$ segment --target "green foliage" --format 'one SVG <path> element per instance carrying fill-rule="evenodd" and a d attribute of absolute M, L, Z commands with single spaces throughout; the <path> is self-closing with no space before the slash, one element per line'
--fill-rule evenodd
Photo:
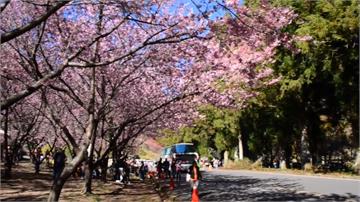
<path fill-rule="evenodd" d="M 157 139 L 159 143 L 165 146 L 169 146 L 178 143 L 183 142 L 183 138 L 182 136 L 177 134 L 176 132 L 169 129 L 164 129 L 162 132 L 162 134 L 164 135 Z"/>
<path fill-rule="evenodd" d="M 203 118 L 195 121 L 193 127 L 184 127 L 180 128 L 176 131 L 168 130 L 168 129 L 163 131 L 163 136 L 158 139 L 160 143 L 166 146 L 181 142 L 190 142 L 194 143 L 197 149 L 201 156 L 210 156 L 209 148 L 215 148 L 219 153 L 234 147 L 237 146 L 237 138 L 239 129 L 238 126 L 238 115 L 236 111 L 227 109 L 220 109 L 209 105 L 205 105 L 199 108 L 199 112 Z"/>
<path fill-rule="evenodd" d="M 292 124 L 299 128 L 306 125 L 309 130 L 309 141 L 312 154 L 327 154 L 326 142 L 332 142 L 330 135 L 334 135 L 335 131 L 343 130 L 341 122 L 351 123 L 353 139 L 353 148 L 358 147 L 358 122 L 358 118 L 359 88 L 359 72 L 358 67 L 359 45 L 359 25 L 358 2 L 354 0 L 350 1 L 333 0 L 303 1 L 277 0 L 272 3 L 277 6 L 291 6 L 299 16 L 296 21 L 284 30 L 290 34 L 299 38 L 306 37 L 312 40 L 298 40 L 295 45 L 298 50 L 297 54 L 286 49 L 280 49 L 273 67 L 276 73 L 283 77 L 280 88 L 282 93 L 277 104 L 286 116 L 279 121 L 285 124 Z M 286 119 L 298 116 L 299 122 L 290 121 Z M 323 116 L 328 117 L 325 121 L 319 119 Z M 289 109 L 292 105 L 299 109 Z M 286 135 L 280 139 L 286 139 Z"/>
<path fill-rule="evenodd" d="M 307 128 L 308 134 L 308 140 L 313 157 L 320 155 L 331 155 L 332 150 L 342 151 L 346 148 L 357 148 L 359 143 L 358 134 L 359 124 L 358 120 L 359 114 L 359 71 L 358 67 L 359 61 L 359 5 L 357 0 L 346 1 L 336 0 L 302 1 L 284 0 L 275 0 L 270 2 L 275 6 L 282 6 L 291 7 L 298 15 L 297 19 L 282 31 L 298 39 L 294 42 L 295 51 L 283 47 L 278 49 L 276 61 L 272 66 L 276 74 L 282 77 L 280 84 L 270 89 L 264 89 L 260 97 L 241 113 L 241 129 L 249 134 L 249 150 L 255 154 L 264 153 L 277 153 L 279 148 L 287 153 L 298 152 L 302 129 Z M 255 9 L 259 6 L 261 1 L 246 1 L 245 4 Z M 351 137 L 345 130 L 351 126 Z M 334 148 L 329 145 L 341 145 L 340 147 Z M 321 121 L 321 117 L 328 117 Z M 340 139 L 344 141 L 334 143 Z"/>

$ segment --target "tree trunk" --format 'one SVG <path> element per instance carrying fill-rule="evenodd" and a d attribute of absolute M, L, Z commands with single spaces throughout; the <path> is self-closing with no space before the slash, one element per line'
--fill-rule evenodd
<path fill-rule="evenodd" d="M 236 145 L 234 155 L 234 159 L 235 161 L 239 161 L 239 147 L 237 146 Z"/>
<path fill-rule="evenodd" d="M 89 147 L 89 152 L 88 150 L 89 155 L 87 158 L 85 166 L 85 179 L 84 192 L 85 194 L 89 194 L 92 193 L 92 175 L 94 168 L 93 159 L 95 140 L 96 142 L 96 132 L 95 132 L 97 128 L 97 121 L 95 121 L 93 128 L 93 129 L 90 146 Z"/>
<path fill-rule="evenodd" d="M 240 127 L 239 134 L 241 137 L 241 142 L 243 153 L 243 157 L 250 157 L 248 158 L 254 157 L 254 158 L 257 156 L 252 156 L 252 154 L 250 152 L 248 145 L 249 135 L 248 135 L 249 133 L 246 128 L 246 126 L 244 126 L 242 121 L 240 121 L 239 124 Z"/>
<path fill-rule="evenodd" d="M 101 163 L 101 178 L 103 182 L 106 182 L 107 180 L 107 172 L 108 158 L 104 158 L 104 159 Z"/>
<path fill-rule="evenodd" d="M 92 192 L 92 186 L 91 188 L 92 180 L 92 173 L 93 171 L 92 166 L 93 168 L 92 163 L 92 159 L 89 158 L 87 161 L 87 164 L 86 162 L 84 170 L 85 172 L 85 178 L 84 193 L 87 194 L 91 194 Z"/>
<path fill-rule="evenodd" d="M 90 112 L 88 123 L 88 125 L 85 132 L 85 136 L 89 139 L 82 144 L 80 151 L 77 154 L 68 165 L 62 172 L 58 180 L 54 182 L 52 187 L 51 187 L 48 199 L 48 202 L 58 201 L 63 186 L 66 181 L 73 173 L 78 166 L 84 161 L 86 156 L 87 156 L 87 149 L 91 139 L 94 126 L 94 114 Z"/>
<path fill-rule="evenodd" d="M 229 153 L 230 152 L 226 151 L 224 153 L 224 165 L 227 165 L 229 160 Z"/>
<path fill-rule="evenodd" d="M 80 150 L 72 160 L 70 164 L 69 163 L 69 167 L 64 170 L 61 175 L 57 182 L 54 182 L 49 194 L 48 201 L 58 201 L 61 191 L 62 188 L 65 182 L 73 173 L 78 166 L 84 161 L 88 154 L 87 155 L 87 150 L 93 139 L 95 128 L 95 95 L 96 87 L 95 72 L 95 68 L 96 67 L 92 68 L 91 89 L 90 88 L 91 93 L 91 97 L 89 103 L 88 111 L 89 115 L 86 129 L 85 130 L 85 140 L 82 144 Z"/>
<path fill-rule="evenodd" d="M 116 141 L 114 145 L 112 145 L 112 165 L 113 173 L 112 180 L 114 181 L 118 179 L 119 179 L 118 176 L 119 172 L 117 164 L 118 160 L 118 157 L 116 149 Z"/>
<path fill-rule="evenodd" d="M 286 145 L 284 150 L 285 160 L 285 166 L 286 168 L 290 168 L 290 164 L 292 160 L 292 144 L 290 140 L 289 140 Z"/>
<path fill-rule="evenodd" d="M 360 148 L 358 148 L 356 153 L 356 157 L 354 165 L 355 170 L 360 176 Z"/>
<path fill-rule="evenodd" d="M 60 194 L 63 186 L 65 182 L 65 180 L 63 179 L 59 179 L 55 181 L 52 186 L 49 194 L 48 201 L 49 202 L 59 201 Z"/>
<path fill-rule="evenodd" d="M 4 140 L 5 158 L 5 165 L 4 178 L 10 178 L 11 174 L 12 162 L 9 153 L 8 135 L 8 109 L 6 109 L 5 114 L 4 132 Z"/>
<path fill-rule="evenodd" d="M 242 139 L 242 135 L 240 134 L 239 133 L 238 140 L 238 154 L 239 160 L 243 160 L 244 156 L 243 145 Z"/>
<path fill-rule="evenodd" d="M 301 146 L 300 148 L 301 150 L 301 158 L 300 156 L 302 166 L 304 166 L 306 162 L 307 163 L 309 159 L 308 158 L 308 154 L 310 153 L 309 150 L 309 146 L 308 141 L 306 141 L 308 131 L 306 130 L 308 130 L 306 126 L 305 126 L 302 131 L 301 134 L 301 144 L 300 142 Z"/>
<path fill-rule="evenodd" d="M 351 119 L 350 121 L 352 129 L 352 144 L 353 148 L 358 148 L 360 147 L 359 142 L 360 144 L 359 137 L 359 120 L 357 115 L 356 117 Z"/>
<path fill-rule="evenodd" d="M 84 143 L 81 148 L 76 157 L 69 163 L 67 167 L 65 167 L 61 173 L 60 177 L 55 181 L 54 181 L 49 193 L 48 202 L 58 201 L 61 193 L 62 188 L 66 181 L 75 171 L 78 166 L 84 161 L 87 154 L 87 144 L 89 143 Z M 88 130 L 90 129 L 92 124 L 89 124 L 88 128 L 85 130 L 87 130 L 86 135 L 90 135 L 89 134 Z M 91 121 L 91 116 L 90 119 Z"/>
<path fill-rule="evenodd" d="M 92 69 L 91 75 L 92 73 L 91 80 L 91 91 L 92 97 L 89 104 L 89 110 L 91 115 L 92 113 L 93 117 L 93 125 L 91 129 L 91 137 L 89 149 L 89 155 L 87 161 L 87 165 L 85 165 L 85 182 L 84 193 L 90 193 L 92 192 L 91 188 L 92 180 L 92 173 L 94 168 L 93 163 L 93 156 L 96 138 L 96 133 L 98 122 L 99 121 L 95 121 L 94 117 L 95 109 L 95 99 L 96 93 L 95 95 L 96 83 L 96 70 L 94 66 Z M 99 9 L 99 20 L 97 23 L 97 31 L 100 36 L 103 16 L 103 11 L 104 5 L 100 2 Z M 94 62 L 100 62 L 100 55 L 98 54 L 100 41 L 97 41 L 95 47 L 94 52 L 94 56 L 92 60 Z"/>

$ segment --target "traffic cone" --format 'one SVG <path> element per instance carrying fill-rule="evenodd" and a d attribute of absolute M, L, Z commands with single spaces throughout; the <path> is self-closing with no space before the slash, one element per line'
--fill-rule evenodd
<path fill-rule="evenodd" d="M 199 196 L 198 189 L 197 188 L 193 188 L 192 193 L 192 202 L 199 202 Z"/>
<path fill-rule="evenodd" d="M 173 177 L 170 177 L 170 190 L 174 190 L 175 186 L 174 182 Z"/>

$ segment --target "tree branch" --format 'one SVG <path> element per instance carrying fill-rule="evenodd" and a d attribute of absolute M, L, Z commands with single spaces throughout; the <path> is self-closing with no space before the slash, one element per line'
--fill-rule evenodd
<path fill-rule="evenodd" d="M 46 20 L 53 14 L 58 10 L 71 1 L 69 0 L 65 0 L 61 1 L 49 10 L 46 14 L 34 20 L 28 24 L 17 28 L 11 31 L 1 34 L 1 36 L 0 43 L 2 44 L 11 40 L 25 33 L 30 30 L 39 25 L 44 21 Z"/>

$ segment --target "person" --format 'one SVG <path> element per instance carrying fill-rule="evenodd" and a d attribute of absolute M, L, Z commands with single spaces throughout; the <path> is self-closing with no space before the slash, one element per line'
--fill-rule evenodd
<path fill-rule="evenodd" d="M 35 168 L 35 174 L 39 174 L 40 170 L 40 166 L 42 162 L 41 153 L 41 152 L 40 148 L 37 148 L 34 152 L 34 158 L 33 160 Z"/>
<path fill-rule="evenodd" d="M 143 161 L 141 161 L 141 164 L 139 168 L 139 176 L 141 181 L 144 181 L 145 177 L 145 166 Z"/>
<path fill-rule="evenodd" d="M 171 175 L 174 180 L 176 176 L 176 162 L 174 158 L 171 162 L 171 166 L 170 167 L 171 171 Z"/>
<path fill-rule="evenodd" d="M 170 169 L 169 171 L 170 164 L 168 160 L 166 159 L 168 158 L 166 158 L 163 164 L 163 169 L 165 173 L 166 178 L 170 178 Z"/>
<path fill-rule="evenodd" d="M 215 169 L 217 169 L 219 166 L 219 160 L 215 158 L 214 161 L 214 163 L 213 164 Z"/>
<path fill-rule="evenodd" d="M 120 175 L 119 171 L 121 166 L 120 165 L 120 160 L 114 160 L 112 166 L 112 172 L 113 170 L 112 175 L 113 173 L 112 177 L 114 181 L 120 180 L 119 179 Z"/>
<path fill-rule="evenodd" d="M 81 178 L 79 179 L 84 179 L 85 175 L 84 170 L 83 166 L 84 167 L 83 163 L 82 163 L 78 166 L 77 171 L 77 177 Z"/>
<path fill-rule="evenodd" d="M 131 184 L 130 179 L 130 175 L 131 169 L 129 164 L 125 161 L 124 162 L 124 174 L 123 179 L 124 183 L 129 184 Z"/>
<path fill-rule="evenodd" d="M 183 162 L 179 161 L 176 163 L 176 180 L 179 184 L 181 180 L 181 163 Z"/>
<path fill-rule="evenodd" d="M 275 168 L 279 168 L 278 164 L 278 160 L 276 159 L 274 159 L 273 162 L 273 167 Z"/>
<path fill-rule="evenodd" d="M 126 154 L 124 157 L 119 160 L 119 164 L 118 166 L 119 174 L 118 178 L 120 183 L 129 184 L 130 184 L 130 179 L 131 165 L 127 162 L 130 162 L 126 159 L 128 158 Z"/>
<path fill-rule="evenodd" d="M 61 173 L 65 166 L 66 157 L 64 151 L 62 150 L 58 150 L 60 151 L 56 152 L 53 158 L 54 160 L 53 179 L 55 181 L 59 178 Z"/>
<path fill-rule="evenodd" d="M 189 171 L 188 171 L 190 175 L 190 184 L 193 192 L 194 188 L 197 189 L 199 184 L 199 180 L 203 179 L 202 178 L 202 176 L 199 168 L 196 161 L 193 161 L 192 166 L 190 166 Z"/>
<path fill-rule="evenodd" d="M 157 163 L 156 170 L 157 170 L 157 174 L 159 179 L 161 178 L 162 168 L 163 167 L 162 164 L 162 159 L 161 157 Z"/>
<path fill-rule="evenodd" d="M 115 173 L 115 178 L 116 182 L 120 183 L 121 184 L 122 184 L 124 179 L 125 173 L 124 169 L 125 165 L 124 159 L 119 159 L 116 164 L 114 169 Z"/>

